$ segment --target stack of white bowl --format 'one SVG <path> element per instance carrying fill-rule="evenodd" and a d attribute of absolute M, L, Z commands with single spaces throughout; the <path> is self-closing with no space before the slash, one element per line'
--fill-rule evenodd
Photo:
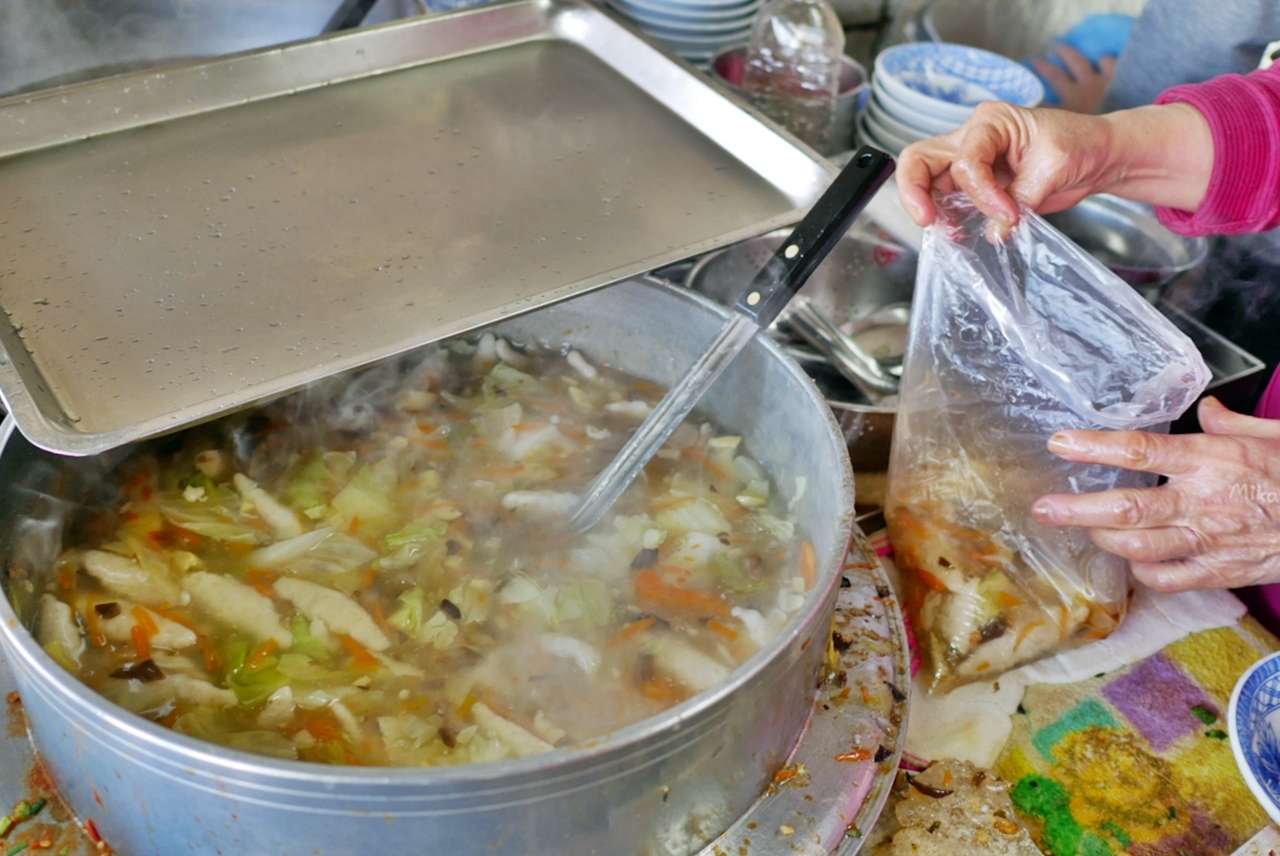
<path fill-rule="evenodd" d="M 682 57 L 704 68 L 716 53 L 726 47 L 747 42 L 757 15 L 765 0 L 605 0 L 605 4 L 632 22 L 640 29 Z"/>
<path fill-rule="evenodd" d="M 1040 81 L 1026 66 L 994 53 L 958 44 L 923 42 L 896 45 L 877 55 L 872 78 L 872 96 L 858 120 L 858 135 L 863 142 L 896 154 L 911 143 L 951 131 L 964 122 L 982 101 L 1001 100 L 1027 107 L 1039 105 L 1046 94 Z"/>

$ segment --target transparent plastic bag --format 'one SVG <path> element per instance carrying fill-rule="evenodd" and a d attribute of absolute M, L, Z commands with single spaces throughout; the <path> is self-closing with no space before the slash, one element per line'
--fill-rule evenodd
<path fill-rule="evenodd" d="M 1114 468 L 1065 462 L 1045 449 L 1049 436 L 1067 428 L 1164 431 L 1203 391 L 1211 376 L 1194 344 L 1128 285 L 1029 210 L 1005 244 L 987 241 L 988 220 L 963 193 L 939 198 L 939 222 L 926 230 L 920 259 L 890 466 L 886 511 L 890 539 L 907 585 L 907 603 L 929 688 L 944 690 L 969 681 L 993 678 L 1013 667 L 1112 633 L 1123 617 L 1128 597 L 1127 561 L 1095 547 L 1083 529 L 1046 527 L 1030 519 L 1031 504 L 1046 493 L 1078 493 L 1154 484 L 1153 476 Z"/>

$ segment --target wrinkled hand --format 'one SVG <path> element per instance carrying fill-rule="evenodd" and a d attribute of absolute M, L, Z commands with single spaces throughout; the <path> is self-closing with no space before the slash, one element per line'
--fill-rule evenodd
<path fill-rule="evenodd" d="M 1045 213 L 1063 210 L 1110 183 L 1109 166 L 1111 139 L 1109 124 L 1103 119 L 1060 110 L 1020 108 L 1003 102 L 986 102 L 956 131 L 908 146 L 901 154 L 896 171 L 900 197 L 907 212 L 921 225 L 929 225 L 936 215 L 931 194 L 963 191 L 1006 233 L 1018 222 L 1018 202 Z"/>
<path fill-rule="evenodd" d="M 1160 435 L 1143 432 L 1065 431 L 1050 438 L 1049 449 L 1066 460 L 1115 466 L 1168 476 L 1167 484 L 1150 489 L 1120 489 L 1081 495 L 1049 495 L 1037 500 L 1032 509 L 1034 519 L 1047 525 L 1084 526 L 1098 547 L 1129 559 L 1136 579 L 1160 591 L 1242 586 L 1280 580 L 1280 420 L 1265 420 L 1230 412 L 1212 397 L 1202 400 L 1198 413 L 1204 434 Z"/>
<path fill-rule="evenodd" d="M 902 205 L 919 226 L 929 226 L 937 216 L 932 194 L 964 191 L 993 222 L 993 238 L 1003 238 L 1019 221 L 1018 202 L 1042 214 L 1067 209 L 1091 193 L 1110 192 L 1139 201 L 1192 211 L 1202 202 L 1214 169 L 1214 140 L 1206 118 L 1194 107 L 1183 103 L 1149 106 L 1097 116 L 1043 108 L 1027 109 L 1000 102 L 986 102 L 956 131 L 908 146 L 899 156 L 896 175 Z"/>
<path fill-rule="evenodd" d="M 1083 54 L 1066 44 L 1058 44 L 1054 51 L 1066 66 L 1066 70 L 1047 59 L 1038 57 L 1032 60 L 1032 64 L 1037 72 L 1049 85 L 1058 97 L 1060 107 L 1068 111 L 1087 114 L 1095 113 L 1101 105 L 1115 72 L 1117 61 L 1115 57 L 1107 56 L 1101 58 L 1097 67 Z"/>

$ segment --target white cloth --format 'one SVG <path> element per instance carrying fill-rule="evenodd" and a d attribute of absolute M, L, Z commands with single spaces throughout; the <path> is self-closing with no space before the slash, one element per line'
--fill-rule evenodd
<path fill-rule="evenodd" d="M 1234 852 L 1233 856 L 1274 856 L 1276 850 L 1280 849 L 1280 834 L 1274 826 L 1269 825 Z"/>
<path fill-rule="evenodd" d="M 1237 623 L 1247 610 L 1230 591 L 1216 590 L 1163 594 L 1138 585 L 1128 614 L 1117 631 L 1110 637 L 1006 673 L 996 680 L 965 685 L 950 693 L 928 696 L 919 680 L 913 680 L 906 751 L 923 759 L 955 758 L 986 767 L 993 765 L 1011 734 L 1013 717 L 1028 685 L 1072 683 L 1137 663 L 1190 634 Z"/>

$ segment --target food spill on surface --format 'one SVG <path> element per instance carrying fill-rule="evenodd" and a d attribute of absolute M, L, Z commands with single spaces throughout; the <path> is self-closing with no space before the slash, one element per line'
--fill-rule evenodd
<path fill-rule="evenodd" d="M 99 856 L 113 852 L 96 832 L 90 819 L 82 828 L 63 802 L 51 777 L 38 756 L 34 756 L 27 740 L 27 718 L 18 692 L 9 692 L 6 699 L 8 717 L 6 735 L 11 741 L 21 741 L 22 745 L 19 754 L 29 766 L 19 788 L 6 788 L 7 795 L 17 792 L 24 794 L 0 820 L 0 854 L 34 853 L 47 853 L 61 856 Z"/>
<path fill-rule="evenodd" d="M 576 351 L 533 353 L 488 334 L 308 392 L 136 450 L 77 512 L 52 573 L 33 579 L 16 563 L 10 592 L 47 652 L 97 691 L 134 712 L 188 735 L 273 757 L 352 765 L 446 765 L 524 756 L 589 741 L 661 711 L 723 680 L 778 632 L 816 584 L 816 561 L 766 474 L 734 437 L 693 421 L 683 425 L 605 522 L 581 537 L 559 525 L 583 485 L 606 464 L 662 394 L 657 386 L 590 363 Z"/>

